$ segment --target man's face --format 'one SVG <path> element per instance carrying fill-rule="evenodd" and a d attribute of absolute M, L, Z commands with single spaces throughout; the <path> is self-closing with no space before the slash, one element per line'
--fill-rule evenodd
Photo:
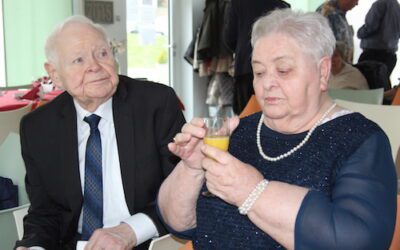
<path fill-rule="evenodd" d="M 56 52 L 57 58 L 56 63 L 45 65 L 54 83 L 58 86 L 63 88 L 77 100 L 83 108 L 93 111 L 101 104 L 107 100 L 115 93 L 118 83 L 118 76 L 115 70 L 115 62 L 109 45 L 103 36 L 96 30 L 88 25 L 76 23 L 69 23 L 61 32 L 56 41 Z"/>

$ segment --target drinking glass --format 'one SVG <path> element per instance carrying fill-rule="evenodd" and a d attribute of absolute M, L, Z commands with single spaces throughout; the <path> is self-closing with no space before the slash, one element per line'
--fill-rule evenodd
<path fill-rule="evenodd" d="M 206 134 L 204 138 L 204 144 L 215 147 L 221 150 L 226 151 L 228 150 L 229 142 L 230 131 L 228 119 L 227 118 L 219 117 L 209 117 L 204 119 L 206 131 Z M 202 195 L 210 197 L 215 197 L 212 193 L 207 190 L 202 193 Z"/>

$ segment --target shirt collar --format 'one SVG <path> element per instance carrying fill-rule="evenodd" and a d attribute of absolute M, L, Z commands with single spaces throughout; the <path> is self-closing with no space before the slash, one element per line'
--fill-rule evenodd
<path fill-rule="evenodd" d="M 93 113 L 88 111 L 81 107 L 79 103 L 74 99 L 74 105 L 76 109 L 77 113 L 77 118 L 82 121 L 84 118 L 84 117 L 88 116 L 92 114 L 95 114 L 101 117 L 103 121 L 104 120 L 109 122 L 111 121 L 112 122 L 113 121 L 112 102 L 112 98 L 110 98 L 104 103 L 99 106 Z"/>

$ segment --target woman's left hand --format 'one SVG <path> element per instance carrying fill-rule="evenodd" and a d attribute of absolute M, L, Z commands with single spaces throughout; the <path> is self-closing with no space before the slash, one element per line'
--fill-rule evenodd
<path fill-rule="evenodd" d="M 209 191 L 225 201 L 231 204 L 239 207 L 246 199 L 250 193 L 264 177 L 259 171 L 250 165 L 242 162 L 228 153 L 211 146 L 205 145 L 202 147 L 202 151 L 206 156 L 202 162 L 202 166 L 205 170 L 206 185 Z"/>

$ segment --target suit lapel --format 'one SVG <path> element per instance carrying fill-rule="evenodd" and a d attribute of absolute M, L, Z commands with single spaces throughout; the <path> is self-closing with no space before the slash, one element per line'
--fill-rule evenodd
<path fill-rule="evenodd" d="M 71 207 L 73 211 L 80 211 L 77 213 L 79 217 L 79 215 L 83 200 L 79 169 L 79 161 L 78 152 L 76 112 L 73 104 L 72 97 L 69 97 L 64 106 L 62 107 L 59 126 L 60 131 L 60 140 L 59 147 L 60 163 L 61 167 L 62 175 L 65 179 L 65 183 L 69 184 L 65 186 L 65 193 Z"/>
<path fill-rule="evenodd" d="M 126 102 L 127 94 L 125 83 L 120 81 L 117 93 L 113 97 L 113 113 L 115 130 L 120 164 L 121 174 L 125 197 L 130 213 L 134 215 L 134 211 L 135 175 L 135 145 L 134 141 L 135 137 L 134 132 L 134 120 L 135 118 L 131 106 Z"/>

